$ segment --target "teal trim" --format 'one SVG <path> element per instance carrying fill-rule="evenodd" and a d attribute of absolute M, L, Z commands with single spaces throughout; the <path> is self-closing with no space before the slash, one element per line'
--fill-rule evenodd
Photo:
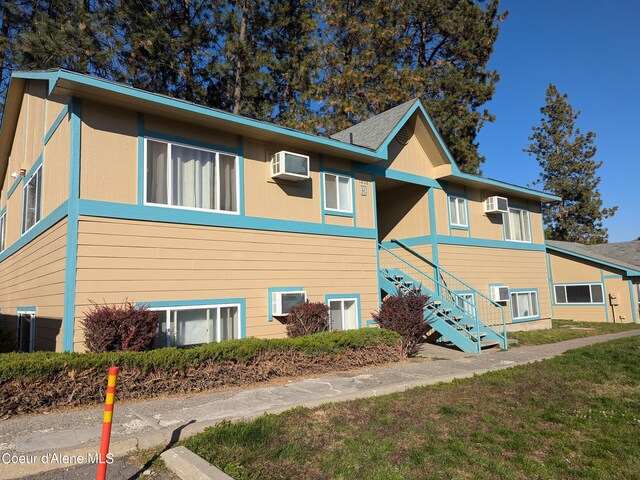
<path fill-rule="evenodd" d="M 371 158 L 384 158 L 382 154 L 366 148 L 342 142 L 326 137 L 322 137 L 298 131 L 214 109 L 198 105 L 182 100 L 177 99 L 109 81 L 60 69 L 54 72 L 13 72 L 12 77 L 24 79 L 48 80 L 50 94 L 59 80 L 64 80 L 75 83 L 105 90 L 141 101 L 167 106 L 179 110 L 197 114 L 207 117 L 221 120 L 233 124 L 251 127 L 262 131 L 266 131 L 338 149 L 347 152 L 359 154 Z"/>
<path fill-rule="evenodd" d="M 66 257 L 65 270 L 64 308 L 63 333 L 63 350 L 72 352 L 74 348 L 75 307 L 77 268 L 78 232 L 80 192 L 80 166 L 81 144 L 81 104 L 79 99 L 75 98 L 72 100 L 71 117 L 71 128 L 70 143 L 71 147 L 70 162 L 69 199 L 67 203 L 68 209 Z"/>
<path fill-rule="evenodd" d="M 356 305 L 357 321 L 358 329 L 362 328 L 361 317 L 361 298 L 360 294 L 325 294 L 325 303 L 328 307 L 329 301 L 333 300 L 352 299 L 356 299 Z"/>
<path fill-rule="evenodd" d="M 146 130 L 143 122 L 142 129 L 142 136 L 148 138 L 166 142 L 180 144 L 197 148 L 201 148 L 218 151 L 222 153 L 228 153 L 236 155 L 240 155 L 242 151 L 242 146 L 234 147 L 211 143 L 169 134 L 162 133 L 154 131 Z"/>
<path fill-rule="evenodd" d="M 237 141 L 239 146 L 237 154 L 238 158 L 238 172 L 239 178 L 238 207 L 238 211 L 239 215 L 244 216 L 245 214 L 245 189 L 244 166 L 244 137 L 238 134 Z"/>
<path fill-rule="evenodd" d="M 42 166 L 43 162 L 43 154 L 41 153 L 39 157 L 26 174 L 25 177 L 25 181 L 28 182 L 35 172 Z"/>
<path fill-rule="evenodd" d="M 570 285 L 568 286 L 575 285 L 601 285 L 604 283 L 602 282 L 593 282 L 585 281 L 583 282 L 558 282 L 554 284 L 557 285 Z"/>
<path fill-rule="evenodd" d="M 369 164 L 358 164 L 354 170 L 361 173 L 365 173 L 373 176 L 377 176 L 408 183 L 440 189 L 442 189 L 441 183 L 437 180 L 431 178 L 387 168 L 379 165 Z"/>
<path fill-rule="evenodd" d="M 490 179 L 460 172 L 461 173 L 456 173 L 452 176 L 479 183 L 480 183 L 497 187 L 513 192 L 531 195 L 535 195 L 547 201 L 562 201 L 561 197 L 547 193 L 514 185 L 504 182 L 492 179 Z"/>
<path fill-rule="evenodd" d="M 372 195 L 373 207 L 374 223 L 376 234 L 376 241 L 379 241 L 378 221 L 377 198 L 377 191 L 376 186 L 375 177 L 372 177 Z M 380 308 L 382 301 L 382 296 L 381 292 L 382 288 L 382 285 L 380 277 L 380 250 L 376 245 L 376 257 L 378 285 L 377 291 L 378 301 L 378 307 Z"/>
<path fill-rule="evenodd" d="M 37 307 L 35 306 L 19 306 L 17 307 L 16 308 L 16 312 L 27 313 L 34 313 L 34 315 L 37 311 Z"/>
<path fill-rule="evenodd" d="M 64 119 L 68 114 L 70 106 L 69 104 L 66 104 L 60 113 L 56 118 L 52 125 L 48 131 L 44 136 L 43 144 L 46 145 L 49 141 L 57 129 Z M 46 102 L 45 105 L 46 108 Z"/>
<path fill-rule="evenodd" d="M 606 289 L 606 284 L 604 276 L 604 271 L 601 266 L 600 270 L 603 289 L 603 298 L 605 313 L 606 318 L 606 322 L 609 322 L 609 307 L 607 304 L 608 295 Z M 615 323 L 615 319 L 614 317 L 614 321 Z"/>
<path fill-rule="evenodd" d="M 545 261 L 547 273 L 549 294 L 550 301 L 551 317 L 554 318 L 555 291 L 553 285 L 553 278 L 552 267 L 550 259 L 550 255 L 545 251 Z"/>
<path fill-rule="evenodd" d="M 431 241 L 432 253 L 432 260 L 435 264 L 439 264 L 438 245 L 437 237 L 438 239 L 437 230 L 436 215 L 434 191 L 433 188 L 429 188 L 428 192 L 429 212 L 429 224 Z M 434 273 L 436 280 L 438 277 L 437 267 L 434 267 Z"/>
<path fill-rule="evenodd" d="M 246 298 L 232 298 L 220 299 L 216 299 L 183 300 L 171 301 L 141 302 L 136 302 L 136 307 L 140 307 L 143 306 L 151 308 L 159 308 L 183 307 L 214 306 L 228 304 L 240 304 L 239 321 L 239 330 L 240 338 L 246 338 Z"/>
<path fill-rule="evenodd" d="M 638 322 L 638 311 L 637 313 L 638 307 L 638 301 L 636 301 L 631 280 L 628 280 L 629 293 L 629 297 L 631 302 L 631 307 L 632 313 L 633 323 L 637 324 Z"/>
<path fill-rule="evenodd" d="M 330 216 L 336 216 L 352 218 L 354 217 L 354 213 L 342 212 L 341 211 L 325 210 L 324 214 Z"/>
<path fill-rule="evenodd" d="M 546 245 L 547 252 L 548 251 L 556 252 L 560 253 L 577 258 L 589 261 L 593 263 L 610 267 L 623 271 L 626 276 L 640 276 L 640 272 L 630 268 L 605 261 L 584 255 L 573 252 L 560 248 L 550 246 Z"/>
<path fill-rule="evenodd" d="M 371 327 L 378 324 L 372 319 L 365 321 L 365 326 L 367 327 Z"/>
<path fill-rule="evenodd" d="M 108 218 L 117 218 L 133 220 L 154 221 L 178 224 L 212 226 L 258 230 L 313 234 L 346 237 L 376 239 L 376 230 L 372 228 L 333 225 L 307 222 L 272 219 L 214 212 L 181 209 L 177 208 L 146 205 L 136 205 L 80 199 L 80 215 Z"/>
<path fill-rule="evenodd" d="M 39 205 L 39 211 L 42 212 L 42 193 L 43 169 L 41 169 L 43 164 L 43 155 L 41 154 L 34 164 L 26 174 L 23 181 L 22 190 L 21 209 L 20 228 L 21 236 L 28 232 L 24 228 L 24 222 L 25 216 L 24 212 L 25 206 L 25 200 L 24 191 L 28 184 L 31 180 L 35 173 L 40 169 L 39 181 L 40 185 L 40 194 L 38 199 Z M 35 224 L 31 228 L 38 224 L 42 219 L 41 218 L 36 220 Z"/>
<path fill-rule="evenodd" d="M 526 317 L 518 318 L 513 318 L 513 303 L 510 298 L 511 307 L 511 314 L 513 323 L 520 323 L 538 320 L 540 320 L 540 304 L 539 293 L 538 288 L 510 288 L 509 290 L 510 297 L 512 293 L 532 292 L 536 292 L 536 299 L 538 315 Z"/>
<path fill-rule="evenodd" d="M 539 251 L 545 251 L 545 244 L 524 243 L 476 238 L 451 236 L 443 235 L 437 235 L 435 239 L 437 244 L 470 246 L 475 247 L 496 248 L 516 250 Z M 398 239 L 403 243 L 409 246 L 429 245 L 434 243 L 434 239 L 432 235 L 426 235 L 402 239 Z M 394 242 L 384 242 L 381 244 L 387 248 L 402 248 Z"/>
<path fill-rule="evenodd" d="M 18 175 L 18 176 L 7 192 L 7 200 L 11 197 L 13 193 L 16 189 L 23 179 L 22 175 Z"/>
<path fill-rule="evenodd" d="M 275 292 L 290 292 L 288 291 L 295 292 L 304 291 L 304 287 L 268 287 L 268 322 L 273 322 L 273 305 L 272 294 Z"/>
<path fill-rule="evenodd" d="M 11 256 L 32 241 L 38 236 L 67 216 L 68 210 L 67 201 L 66 201 L 35 225 L 10 246 L 0 253 L 0 262 Z"/>
<path fill-rule="evenodd" d="M 138 176 L 137 180 L 138 190 L 138 205 L 144 205 L 145 185 L 145 148 L 144 125 L 144 114 L 138 112 L 137 116 L 138 134 Z"/>
<path fill-rule="evenodd" d="M 607 279 L 621 279 L 624 277 L 621 275 L 611 274 L 609 275 L 604 275 L 604 278 Z"/>

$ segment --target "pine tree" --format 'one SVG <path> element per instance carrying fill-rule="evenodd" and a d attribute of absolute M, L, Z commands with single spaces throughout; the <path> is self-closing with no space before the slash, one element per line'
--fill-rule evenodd
<path fill-rule="evenodd" d="M 604 208 L 598 186 L 601 180 L 597 175 L 597 171 L 603 163 L 594 159 L 597 150 L 594 144 L 595 133 L 588 131 L 585 135 L 575 125 L 580 113 L 569 104 L 567 94 L 561 94 L 553 84 L 549 84 L 546 93 L 546 104 L 540 110 L 543 116 L 540 125 L 532 128 L 534 134 L 528 139 L 532 142 L 524 152 L 536 158 L 542 170 L 534 185 L 541 185 L 546 190 L 563 198 L 561 202 L 549 204 L 544 207 L 543 216 L 546 227 L 545 236 L 549 239 L 591 244 L 606 243 L 608 238 L 607 230 L 603 225 L 603 220 L 614 215 L 618 207 Z"/>
<path fill-rule="evenodd" d="M 462 170 L 471 173 L 477 173 L 484 158 L 478 154 L 477 134 L 484 122 L 493 120 L 492 115 L 481 106 L 492 98 L 498 78 L 497 72 L 486 69 L 499 31 L 498 23 L 506 17 L 506 13 L 499 13 L 499 0 L 492 0 L 484 6 L 485 1 L 453 0 L 409 0 L 402 2 L 390 2 L 383 0 L 326 0 L 320 12 L 323 25 L 323 35 L 317 50 L 323 53 L 317 94 L 323 126 L 330 134 L 415 97 L 422 98 L 445 142 Z"/>

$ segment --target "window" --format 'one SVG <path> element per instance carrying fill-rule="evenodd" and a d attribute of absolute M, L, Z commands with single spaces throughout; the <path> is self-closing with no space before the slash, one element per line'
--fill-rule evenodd
<path fill-rule="evenodd" d="M 328 173 L 324 173 L 324 208 L 327 210 L 348 213 L 353 213 L 352 196 L 352 180 L 350 177 Z"/>
<path fill-rule="evenodd" d="M 505 234 L 506 240 L 525 242 L 531 242 L 531 233 L 529 217 L 529 212 L 521 209 L 509 208 L 509 213 L 504 215 Z"/>
<path fill-rule="evenodd" d="M 329 312 L 330 330 L 347 330 L 359 328 L 358 315 L 358 302 L 356 298 L 348 298 L 344 299 L 332 299 L 328 300 Z"/>
<path fill-rule="evenodd" d="M 460 197 L 452 196 L 448 196 L 449 208 L 449 215 L 450 225 L 455 226 L 468 227 L 467 209 L 466 204 L 466 199 Z"/>
<path fill-rule="evenodd" d="M 538 317 L 539 313 L 538 308 L 538 303 L 537 292 L 533 291 L 529 291 L 525 292 L 512 292 L 511 295 L 512 320 L 520 319 L 533 318 Z"/>
<path fill-rule="evenodd" d="M 189 147 L 176 144 L 146 139 L 146 172 L 145 199 L 146 203 L 227 212 L 238 212 L 238 169 L 236 156 L 210 150 Z"/>
<path fill-rule="evenodd" d="M 603 284 L 573 284 L 571 285 L 554 285 L 556 304 L 604 304 Z"/>
<path fill-rule="evenodd" d="M 6 211 L 1 214 L 0 216 L 0 252 L 4 251 L 5 247 L 6 237 Z"/>
<path fill-rule="evenodd" d="M 18 351 L 23 352 L 33 352 L 35 349 L 35 326 L 36 316 L 34 311 L 25 311 L 17 310 L 17 327 L 16 331 L 17 335 L 17 339 Z"/>
<path fill-rule="evenodd" d="M 459 308 L 465 312 L 469 314 L 473 315 L 474 313 L 475 298 L 473 293 L 456 293 L 456 303 Z"/>
<path fill-rule="evenodd" d="M 213 342 L 218 342 L 223 340 L 240 338 L 240 327 L 239 322 L 240 308 L 238 304 L 195 307 L 175 307 L 158 309 L 152 308 L 158 312 L 159 329 L 156 346 L 160 347 L 169 346 L 190 346 Z"/>
<path fill-rule="evenodd" d="M 40 201 L 41 193 L 41 173 L 42 169 L 40 166 L 26 183 L 23 188 L 23 205 L 22 212 L 23 216 L 22 221 L 22 233 L 24 234 L 40 221 L 41 213 Z"/>

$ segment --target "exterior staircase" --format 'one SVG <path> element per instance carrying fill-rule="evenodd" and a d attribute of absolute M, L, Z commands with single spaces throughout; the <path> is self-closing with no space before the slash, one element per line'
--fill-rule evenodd
<path fill-rule="evenodd" d="M 389 249 L 379 244 L 380 269 L 379 274 L 379 287 L 388 294 L 420 292 L 429 296 L 430 300 L 424 311 L 425 321 L 440 335 L 439 342 L 456 347 L 465 352 L 480 354 L 484 349 L 496 346 L 507 349 L 506 325 L 503 307 L 441 267 L 399 241 L 393 240 L 400 248 Z M 420 263 L 420 268 L 413 263 Z"/>

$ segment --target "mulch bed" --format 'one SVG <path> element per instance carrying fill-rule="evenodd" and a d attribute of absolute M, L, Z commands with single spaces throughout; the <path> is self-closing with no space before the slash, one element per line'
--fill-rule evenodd
<path fill-rule="evenodd" d="M 122 400 L 152 398 L 161 394 L 175 394 L 197 392 L 229 387 L 250 385 L 279 378 L 343 371 L 372 365 L 376 365 L 401 360 L 400 346 L 377 344 L 347 350 L 338 355 L 324 354 L 311 355 L 289 351 L 263 351 L 248 363 L 209 360 L 181 370 L 167 371 L 145 371 L 129 367 L 120 368 L 116 398 Z M 58 408 L 99 404 L 104 401 L 106 387 L 107 371 L 91 369 L 80 371 L 65 371 L 37 379 L 15 379 L 0 383 L 0 418 L 4 419 L 23 414 L 47 412 Z"/>

